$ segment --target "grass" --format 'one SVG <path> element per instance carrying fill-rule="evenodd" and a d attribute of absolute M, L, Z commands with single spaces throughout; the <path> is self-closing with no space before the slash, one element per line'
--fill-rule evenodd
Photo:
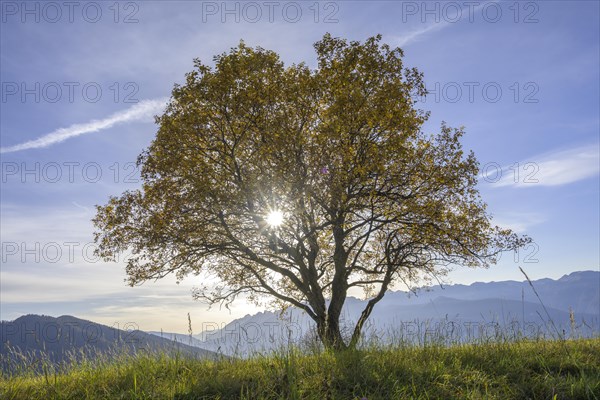
<path fill-rule="evenodd" d="M 125 355 L 79 363 L 62 372 L 46 371 L 41 374 L 22 370 L 14 376 L 4 375 L 0 380 L 0 399 L 306 399 L 600 399 L 600 338 L 570 340 L 523 340 L 515 342 L 495 342 L 449 346 L 434 345 L 375 348 L 339 353 L 323 352 L 305 355 L 294 349 L 271 356 L 246 359 L 198 360 L 181 358 L 177 356 Z"/>

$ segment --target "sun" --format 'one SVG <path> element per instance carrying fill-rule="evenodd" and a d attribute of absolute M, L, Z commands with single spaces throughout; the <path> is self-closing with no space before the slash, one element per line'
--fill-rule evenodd
<path fill-rule="evenodd" d="M 281 211 L 275 210 L 269 213 L 266 219 L 267 222 L 270 226 L 275 227 L 280 226 L 283 222 L 283 214 Z"/>

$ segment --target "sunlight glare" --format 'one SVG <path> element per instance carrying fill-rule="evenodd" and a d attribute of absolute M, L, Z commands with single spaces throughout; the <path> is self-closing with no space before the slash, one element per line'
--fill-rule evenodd
<path fill-rule="evenodd" d="M 283 222 L 283 215 L 280 211 L 276 210 L 275 211 L 271 211 L 267 217 L 266 220 L 268 224 L 274 227 L 276 227 L 282 224 Z"/>

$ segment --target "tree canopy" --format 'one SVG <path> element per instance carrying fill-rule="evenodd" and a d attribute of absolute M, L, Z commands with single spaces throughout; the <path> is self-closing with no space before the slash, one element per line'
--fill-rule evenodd
<path fill-rule="evenodd" d="M 126 267 L 129 284 L 134 285 L 175 273 L 180 279 L 190 274 L 205 274 L 219 283 L 197 287 L 194 296 L 215 303 L 229 303 L 241 294 L 258 303 L 266 298 L 303 309 L 316 323 L 317 331 L 325 346 L 339 348 L 355 345 L 374 306 L 394 284 L 444 274 L 450 266 L 485 267 L 496 262 L 500 252 L 515 249 L 528 243 L 530 239 L 493 225 L 477 189 L 478 163 L 472 152 L 464 153 L 460 140 L 464 130 L 442 125 L 438 134 L 425 134 L 421 127 L 430 115 L 416 107 L 416 97 L 427 94 L 420 71 L 403 66 L 403 51 L 381 43 L 381 36 L 350 42 L 327 34 L 314 45 L 318 63 L 315 69 L 303 63 L 286 66 L 275 52 L 243 44 L 215 57 L 213 67 L 195 59 L 195 69 L 187 75 L 184 85 L 176 85 L 164 114 L 157 117 L 158 132 L 150 147 L 139 156 L 143 186 L 138 190 L 128 191 L 97 208 L 95 222 L 99 256 L 110 259 L 127 250 L 133 251 Z M 340 315 L 349 289 L 362 288 L 369 300 L 349 339 L 341 336 Z"/>

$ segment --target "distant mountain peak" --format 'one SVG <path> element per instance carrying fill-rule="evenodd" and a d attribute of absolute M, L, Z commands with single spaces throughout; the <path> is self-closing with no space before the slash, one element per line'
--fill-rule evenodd
<path fill-rule="evenodd" d="M 594 279 L 600 280 L 600 271 L 586 270 L 582 271 L 577 271 L 567 274 L 563 275 L 562 277 L 557 280 L 561 281 L 570 281 L 586 279 Z"/>
<path fill-rule="evenodd" d="M 216 353 L 146 333 L 138 330 L 126 331 L 67 315 L 56 317 L 44 315 L 28 314 L 11 321 L 0 321 L 0 336 L 1 340 L 0 353 L 0 368 L 8 368 L 11 359 L 18 359 L 18 353 L 29 355 L 33 357 L 45 357 L 51 362 L 58 363 L 69 359 L 75 354 L 93 358 L 100 354 L 110 355 L 113 350 L 136 352 L 140 351 L 151 352 L 176 352 L 184 356 L 212 358 L 219 357 Z"/>

